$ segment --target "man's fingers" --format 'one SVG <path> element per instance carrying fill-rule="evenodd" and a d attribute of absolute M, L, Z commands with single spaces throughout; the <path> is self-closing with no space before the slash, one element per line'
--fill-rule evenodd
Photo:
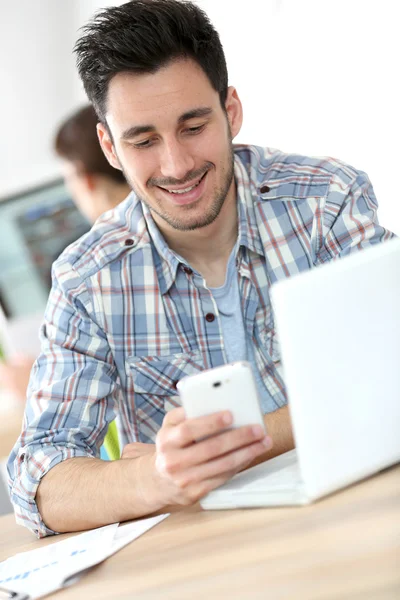
<path fill-rule="evenodd" d="M 185 458 L 187 454 L 192 464 L 201 464 L 227 454 L 256 442 L 264 442 L 264 452 L 270 445 L 270 440 L 266 436 L 265 429 L 260 425 L 256 424 L 233 429 L 198 443 L 185 451 Z"/>
<path fill-rule="evenodd" d="M 166 459 L 170 472 L 187 469 L 192 467 L 209 461 L 257 441 L 262 440 L 265 436 L 265 430 L 259 425 L 241 427 L 226 431 L 202 441 L 182 449 L 171 451 Z"/>
<path fill-rule="evenodd" d="M 179 407 L 172 410 L 167 413 L 166 414 L 163 421 L 163 428 L 164 426 L 168 427 L 172 427 L 178 425 L 184 421 L 186 417 L 185 414 L 183 407 Z"/>
<path fill-rule="evenodd" d="M 185 501 L 181 503 L 190 505 L 196 503 L 208 493 L 220 486 L 230 479 L 232 475 L 225 474 L 220 476 L 216 477 L 203 481 L 195 483 L 185 490 Z"/>
<path fill-rule="evenodd" d="M 165 425 L 167 426 L 165 430 L 161 432 L 158 438 L 157 445 L 160 450 L 167 450 L 175 448 L 184 448 L 191 445 L 195 441 L 221 432 L 232 424 L 232 414 L 228 411 L 224 411 L 214 414 L 192 419 L 184 419 L 178 424 L 172 427 L 169 419 Z M 181 412 L 174 416 L 175 423 L 181 415 Z"/>
<path fill-rule="evenodd" d="M 204 463 L 199 464 L 186 469 L 176 470 L 172 464 L 165 461 L 163 467 L 165 474 L 173 478 L 177 486 L 183 489 L 193 484 L 217 477 L 225 476 L 227 480 L 231 476 L 247 466 L 253 460 L 267 451 L 272 445 L 271 438 L 267 437 L 259 441 L 254 442 L 246 446 Z"/>
<path fill-rule="evenodd" d="M 232 414 L 229 410 L 193 419 L 186 419 L 184 409 L 178 408 L 169 412 L 164 419 L 163 425 L 157 436 L 155 461 L 156 469 L 162 480 L 169 481 L 173 487 L 176 501 L 180 504 L 192 504 L 213 489 L 221 485 L 272 447 L 272 442 L 260 425 L 252 425 L 235 429 L 228 429 L 232 422 Z"/>
<path fill-rule="evenodd" d="M 188 504 L 197 502 L 208 493 L 226 482 L 258 456 L 264 453 L 267 449 L 262 443 L 257 442 L 232 454 L 228 457 L 219 458 L 204 465 L 197 466 L 185 473 L 179 483 L 182 493 Z"/>

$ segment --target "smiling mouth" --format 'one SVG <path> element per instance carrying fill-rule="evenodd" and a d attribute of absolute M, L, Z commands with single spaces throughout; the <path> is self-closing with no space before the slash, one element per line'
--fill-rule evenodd
<path fill-rule="evenodd" d="M 179 195 L 188 193 L 194 189 L 199 186 L 208 171 L 206 171 L 197 182 L 192 185 L 185 188 L 177 189 L 170 189 L 166 187 L 161 186 L 157 186 L 161 189 L 169 193 Z"/>

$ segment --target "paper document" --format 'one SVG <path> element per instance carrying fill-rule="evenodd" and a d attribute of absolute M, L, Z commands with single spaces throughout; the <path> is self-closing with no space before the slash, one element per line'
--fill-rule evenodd
<path fill-rule="evenodd" d="M 42 597 L 56 590 L 76 582 L 88 569 L 101 562 L 166 518 L 169 514 L 165 514 L 122 525 L 114 524 L 86 532 L 48 546 L 31 551 L 18 554 L 0 563 L 0 587 L 27 594 L 33 599 Z"/>

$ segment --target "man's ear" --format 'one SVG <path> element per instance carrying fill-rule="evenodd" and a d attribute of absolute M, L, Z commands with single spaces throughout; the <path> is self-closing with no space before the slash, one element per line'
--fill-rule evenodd
<path fill-rule="evenodd" d="M 225 106 L 228 119 L 230 126 L 232 138 L 233 140 L 239 132 L 241 128 L 243 120 L 243 112 L 242 105 L 240 99 L 236 90 L 233 86 L 229 86 L 227 92 L 227 97 L 225 102 Z"/>
<path fill-rule="evenodd" d="M 115 152 L 113 142 L 108 131 L 107 127 L 101 123 L 97 123 L 97 132 L 100 145 L 109 163 L 115 168 L 121 170 L 121 167 L 119 161 Z"/>

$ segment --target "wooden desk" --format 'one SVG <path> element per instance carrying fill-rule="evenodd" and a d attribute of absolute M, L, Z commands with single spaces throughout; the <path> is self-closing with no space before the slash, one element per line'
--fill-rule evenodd
<path fill-rule="evenodd" d="M 308 507 L 293 508 L 203 512 L 196 507 L 175 514 L 93 570 L 78 583 L 49 597 L 61 600 L 81 599 L 200 600 L 232 599 L 293 600 L 400 600 L 400 464 L 370 479 Z M 37 541 L 27 530 L 16 526 L 11 516 L 0 517 L 0 561 L 15 553 L 58 541 L 61 537 Z"/>

